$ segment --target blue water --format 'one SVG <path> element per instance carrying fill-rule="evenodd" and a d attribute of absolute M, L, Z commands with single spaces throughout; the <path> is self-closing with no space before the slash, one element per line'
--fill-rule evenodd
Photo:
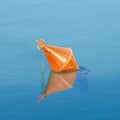
<path fill-rule="evenodd" d="M 94 0 L 63 0 L 59 1 L 51 0 L 18 0 L 20 1 L 12 0 L 0 0 L 0 120 L 49 120 L 53 119 L 62 120 L 120 120 L 120 0 L 102 0 L 98 1 Z M 38 99 L 41 93 L 41 68 L 40 53 L 34 41 L 36 39 L 45 38 L 46 43 L 61 46 L 66 46 L 72 48 L 73 50 L 79 65 L 85 69 L 91 71 L 87 74 L 81 73 L 77 75 L 73 88 L 62 92 L 58 92 L 50 95 L 38 104 Z M 50 68 L 45 57 L 44 56 L 45 71 L 44 76 L 45 81 L 44 84 L 47 84 Z"/>

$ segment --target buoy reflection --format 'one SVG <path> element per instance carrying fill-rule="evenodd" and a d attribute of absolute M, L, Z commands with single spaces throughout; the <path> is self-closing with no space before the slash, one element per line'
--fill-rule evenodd
<path fill-rule="evenodd" d="M 49 74 L 48 82 L 44 91 L 39 97 L 38 102 L 39 102 L 45 98 L 47 98 L 45 97 L 51 94 L 53 94 L 57 92 L 63 91 L 68 89 L 73 88 L 74 82 L 75 78 L 76 80 L 77 71 L 62 73 L 58 73 L 51 71 L 50 72 L 50 76 Z"/>

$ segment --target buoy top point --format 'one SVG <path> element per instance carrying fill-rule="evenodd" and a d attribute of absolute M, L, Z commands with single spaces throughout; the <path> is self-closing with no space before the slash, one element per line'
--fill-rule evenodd
<path fill-rule="evenodd" d="M 44 39 L 39 39 L 41 40 L 35 40 L 38 44 L 38 46 L 42 49 L 44 45 L 45 41 Z"/>

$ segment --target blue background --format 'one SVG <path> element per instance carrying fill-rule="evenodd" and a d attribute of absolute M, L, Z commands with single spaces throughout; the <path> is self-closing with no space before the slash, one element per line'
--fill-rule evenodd
<path fill-rule="evenodd" d="M 93 0 L 35 0 L 0 0 L 0 120 L 49 120 L 47 119 L 68 120 L 120 120 L 120 0 L 101 0 L 99 1 Z M 81 79 L 79 74 L 74 84 L 74 88 L 66 91 L 50 95 L 46 99 L 39 103 L 37 101 L 41 91 L 41 67 L 40 54 L 34 41 L 36 39 L 45 38 L 46 43 L 61 46 L 66 46 L 72 48 L 73 50 L 79 65 L 84 67 L 90 70 L 90 74 L 86 75 L 87 79 Z M 44 56 L 45 66 L 45 82 L 47 84 L 50 68 L 45 57 Z"/>

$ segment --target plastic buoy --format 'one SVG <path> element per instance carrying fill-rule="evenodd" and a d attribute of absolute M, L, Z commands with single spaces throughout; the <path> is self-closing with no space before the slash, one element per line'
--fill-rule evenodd
<path fill-rule="evenodd" d="M 39 102 L 43 99 L 48 95 L 53 94 L 57 92 L 64 91 L 68 89 L 73 88 L 74 82 L 75 78 L 76 80 L 77 71 L 62 73 L 58 73 L 51 71 L 49 76 L 48 81 L 46 88 L 43 93 L 44 94 L 40 95 L 38 102 L 39 100 Z"/>
<path fill-rule="evenodd" d="M 57 46 L 53 46 L 45 44 L 46 43 L 42 40 L 38 41 L 37 39 L 38 47 L 43 50 L 51 67 L 52 71 L 57 72 L 64 72 L 78 70 L 79 68 L 79 67 L 73 54 L 72 50 L 69 48 L 59 47 Z"/>

